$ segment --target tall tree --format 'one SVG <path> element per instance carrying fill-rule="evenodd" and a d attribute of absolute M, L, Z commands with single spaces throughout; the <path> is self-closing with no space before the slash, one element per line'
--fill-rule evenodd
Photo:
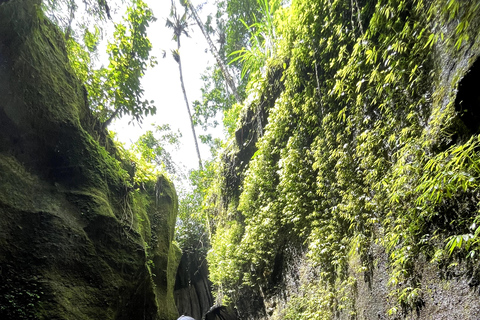
<path fill-rule="evenodd" d="M 213 42 L 203 23 L 200 18 L 194 6 L 192 5 L 190 0 L 182 0 L 182 5 L 189 9 L 190 9 L 191 15 L 202 32 L 210 48 L 210 50 L 214 56 L 220 69 L 223 74 L 226 81 L 230 89 L 235 97 L 235 100 L 240 104 L 241 100 L 232 76 L 230 74 L 225 64 L 221 58 L 218 51 Z"/>
<path fill-rule="evenodd" d="M 184 7 L 184 12 L 181 16 L 177 11 L 175 4 L 172 0 L 171 5 L 171 10 L 169 18 L 166 21 L 166 27 L 173 29 L 173 39 L 177 44 L 177 49 L 172 51 L 173 59 L 178 63 L 181 86 L 190 121 L 196 149 L 197 154 L 199 162 L 199 168 L 202 169 L 203 168 L 194 125 L 190 108 L 184 84 L 182 67 L 180 53 L 181 42 L 180 40 L 182 34 L 189 37 L 188 31 L 187 8 L 188 7 Z"/>
<path fill-rule="evenodd" d="M 251 48 L 251 40 L 252 30 L 247 27 L 263 20 L 264 12 L 257 0 L 214 0 L 217 12 L 212 16 L 208 16 L 203 25 L 205 31 L 215 43 L 219 58 L 225 66 L 229 60 L 228 69 L 236 85 L 236 92 L 242 102 L 245 97 L 245 91 L 250 72 L 241 77 L 244 61 L 240 59 L 232 60 L 231 54 L 245 48 Z M 239 110 L 238 105 L 234 104 L 239 100 L 232 95 L 230 87 L 226 81 L 224 72 L 220 68 L 221 64 L 217 63 L 214 67 L 209 67 L 202 76 L 203 85 L 202 89 L 202 100 L 193 102 L 194 112 L 193 116 L 196 123 L 202 125 L 205 129 L 210 126 L 214 127 L 218 124 L 216 116 L 219 112 L 223 113 L 224 125 L 230 131 L 234 129 Z M 196 12 L 200 11 L 197 6 Z"/>

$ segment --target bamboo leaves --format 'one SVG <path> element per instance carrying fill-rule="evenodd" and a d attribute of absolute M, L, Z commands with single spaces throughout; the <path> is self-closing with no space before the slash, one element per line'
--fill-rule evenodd
<path fill-rule="evenodd" d="M 424 168 L 424 173 L 416 190 L 420 195 L 417 200 L 417 204 L 421 204 L 429 201 L 437 204 L 441 202 L 446 198 L 450 198 L 460 191 L 466 192 L 478 186 L 478 180 L 480 176 L 480 156 L 477 150 L 479 143 L 479 138 L 476 135 L 464 144 L 457 146 L 453 146 L 446 151 L 431 159 L 427 162 Z"/>
<path fill-rule="evenodd" d="M 307 245 L 309 261 L 319 270 L 319 276 L 327 291 L 334 296 L 338 293 L 338 284 L 347 281 L 350 258 L 368 256 L 372 239 L 385 248 L 389 257 L 391 293 L 398 303 L 391 312 L 407 307 L 414 308 L 421 302 L 423 293 L 419 283 L 413 275 L 415 258 L 422 254 L 428 255 L 436 249 L 436 261 L 467 250 L 469 257 L 475 257 L 478 249 L 478 187 L 480 175 L 479 137 L 475 135 L 465 142 L 444 138 L 450 145 L 432 146 L 439 137 L 433 137 L 429 127 L 436 122 L 456 120 L 432 111 L 431 98 L 435 89 L 432 65 L 433 47 L 443 36 L 430 33 L 430 9 L 425 1 L 367 1 L 364 8 L 349 0 L 309 2 L 300 0 L 294 2 L 288 12 L 288 24 L 276 30 L 282 48 L 284 90 L 271 109 L 264 135 L 257 144 L 258 150 L 250 161 L 241 192 L 239 210 L 245 226 L 245 237 L 236 242 L 245 254 L 238 266 L 244 273 L 251 265 L 267 274 L 275 259 L 270 247 L 286 239 Z M 459 26 L 458 40 L 465 29 L 471 28 L 471 19 Z M 269 279 L 257 274 L 253 284 L 264 285 Z M 244 59 L 248 66 L 249 53 L 242 51 L 236 61 Z M 252 81 L 259 81 L 263 74 L 251 72 Z M 362 22 L 365 32 L 355 32 L 354 28 Z M 438 5 L 448 4 L 455 12 L 455 4 L 445 1 Z M 361 14 L 355 22 L 351 12 Z M 366 264 L 358 266 L 362 271 L 370 267 Z M 231 283 L 226 276 L 223 283 Z"/>
<path fill-rule="evenodd" d="M 248 48 L 244 47 L 241 49 L 231 53 L 232 56 L 236 56 L 229 62 L 232 63 L 239 61 L 243 64 L 241 75 L 243 79 L 248 74 L 260 71 L 264 68 L 267 59 L 275 55 L 275 42 L 276 36 L 274 20 L 275 13 L 279 8 L 279 0 L 256 0 L 262 11 L 263 20 L 259 21 L 254 15 L 254 23 L 251 25 L 247 25 L 242 19 L 241 21 L 250 34 L 250 45 Z"/>

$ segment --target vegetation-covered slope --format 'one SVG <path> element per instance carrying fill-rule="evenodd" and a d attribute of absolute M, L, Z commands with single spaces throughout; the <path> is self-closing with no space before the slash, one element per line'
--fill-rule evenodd
<path fill-rule="evenodd" d="M 409 316 L 425 319 L 432 314 L 442 318 L 476 319 L 480 315 L 478 296 L 475 292 L 479 282 L 479 184 L 480 173 L 479 134 L 478 57 L 480 53 L 480 8 L 477 1 L 367 0 L 293 0 L 291 6 L 277 12 L 275 23 L 276 48 L 266 68 L 251 73 L 249 94 L 242 122 L 236 133 L 236 145 L 225 151 L 211 199 L 217 205 L 207 213 L 214 220 L 212 246 L 209 258 L 211 277 L 219 292 L 219 297 L 236 305 L 241 317 L 288 319 L 367 319 Z M 448 309 L 453 300 L 457 307 Z"/>
<path fill-rule="evenodd" d="M 135 175 L 135 166 L 120 158 L 110 139 L 88 107 L 85 89 L 71 70 L 64 43 L 64 35 L 41 13 L 40 1 L 13 0 L 0 3 L 0 149 L 0 319 L 175 319 L 177 315 L 173 298 L 173 290 L 176 269 L 179 261 L 179 249 L 172 243 L 177 209 L 177 197 L 172 184 L 166 177 L 160 176 L 157 180 L 145 179 L 140 185 Z"/>

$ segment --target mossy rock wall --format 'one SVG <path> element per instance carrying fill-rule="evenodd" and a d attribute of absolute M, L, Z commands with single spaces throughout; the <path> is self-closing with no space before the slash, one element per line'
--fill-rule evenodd
<path fill-rule="evenodd" d="M 480 319 L 479 204 L 479 142 L 480 12 L 476 1 L 367 0 L 363 1 L 294 0 L 278 22 L 279 54 L 268 61 L 267 71 L 252 81 L 254 85 L 233 142 L 229 145 L 219 166 L 218 185 L 210 213 L 215 225 L 209 260 L 211 278 L 224 302 L 235 306 L 241 319 L 366 319 Z M 463 174 L 472 178 L 462 185 L 454 180 Z M 469 155 L 464 161 L 457 154 Z"/>
<path fill-rule="evenodd" d="M 180 252 L 172 242 L 177 209 L 177 197 L 172 183 L 163 176 L 140 191 L 129 188 L 131 179 L 120 159 L 115 159 L 113 149 L 89 111 L 84 87 L 78 82 L 70 68 L 64 45 L 63 34 L 44 17 L 40 9 L 40 1 L 13 0 L 0 3 L 0 289 L 0 319 L 176 319 L 177 313 L 173 299 L 173 288 Z"/>
<path fill-rule="evenodd" d="M 175 285 L 174 296 L 179 314 L 190 316 L 196 319 L 201 319 L 214 304 L 214 300 L 211 291 L 211 283 L 208 278 L 208 265 L 202 256 L 200 260 L 198 252 L 183 252 L 178 268 Z"/>

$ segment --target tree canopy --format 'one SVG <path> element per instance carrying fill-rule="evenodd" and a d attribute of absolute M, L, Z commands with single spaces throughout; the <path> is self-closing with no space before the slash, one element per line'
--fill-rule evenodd
<path fill-rule="evenodd" d="M 156 64 L 155 59 L 149 56 L 152 46 L 147 36 L 147 28 L 155 19 L 152 12 L 142 0 L 134 0 L 128 7 L 122 22 L 116 23 L 114 29 L 113 40 L 107 44 L 107 51 L 109 63 L 107 67 L 96 67 L 97 44 L 100 38 L 100 29 L 97 25 L 84 27 L 77 31 L 83 33 L 83 37 L 69 39 L 69 52 L 73 67 L 80 79 L 84 82 L 87 89 L 91 109 L 106 127 L 117 117 L 126 115 L 131 117 L 133 121 L 142 122 L 143 117 L 156 112 L 156 108 L 151 101 L 143 99 L 144 91 L 141 84 L 141 80 L 147 68 Z"/>

